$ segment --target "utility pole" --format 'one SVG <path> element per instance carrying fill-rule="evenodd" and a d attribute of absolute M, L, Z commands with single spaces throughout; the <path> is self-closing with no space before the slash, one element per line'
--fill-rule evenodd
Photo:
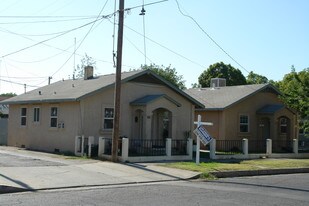
<path fill-rule="evenodd" d="M 24 93 L 26 94 L 27 85 L 25 83 L 24 86 Z"/>
<path fill-rule="evenodd" d="M 116 73 L 115 86 L 114 107 L 114 118 L 113 129 L 112 150 L 111 159 L 114 163 L 118 161 L 118 146 L 119 132 L 120 124 L 119 126 L 120 120 L 120 106 L 121 86 L 121 74 L 122 56 L 123 36 L 123 31 L 124 11 L 124 0 L 119 0 L 119 16 L 118 31 L 117 52 L 117 58 Z"/>

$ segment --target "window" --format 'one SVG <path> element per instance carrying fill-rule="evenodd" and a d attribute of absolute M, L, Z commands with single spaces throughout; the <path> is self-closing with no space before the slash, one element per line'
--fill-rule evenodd
<path fill-rule="evenodd" d="M 36 123 L 38 123 L 40 120 L 40 108 L 34 108 L 34 117 L 33 121 Z"/>
<path fill-rule="evenodd" d="M 112 108 L 105 108 L 104 111 L 104 123 L 103 128 L 106 129 L 113 129 L 114 112 L 114 109 Z"/>
<path fill-rule="evenodd" d="M 283 118 L 285 117 L 281 118 L 280 119 L 280 133 L 282 134 L 286 134 L 287 132 L 287 118 Z"/>
<path fill-rule="evenodd" d="M 240 127 L 240 132 L 244 133 L 249 132 L 249 116 L 247 115 L 240 115 L 240 119 L 239 123 Z"/>
<path fill-rule="evenodd" d="M 27 108 L 21 108 L 21 124 L 22 126 L 26 126 L 26 122 L 27 118 L 26 120 L 27 116 Z"/>
<path fill-rule="evenodd" d="M 57 127 L 58 113 L 58 108 L 56 107 L 51 107 L 51 116 L 50 123 L 50 127 L 56 128 Z"/>

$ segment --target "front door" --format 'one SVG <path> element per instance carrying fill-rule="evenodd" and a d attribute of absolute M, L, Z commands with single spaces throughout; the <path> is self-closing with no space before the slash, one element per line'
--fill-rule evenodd
<path fill-rule="evenodd" d="M 260 122 L 260 131 L 261 131 L 260 133 L 261 137 L 260 135 L 260 140 L 265 140 L 266 142 L 266 139 L 270 139 L 270 119 L 268 118 L 262 118 Z"/>
<path fill-rule="evenodd" d="M 171 134 L 172 129 L 171 124 L 172 119 L 171 118 L 172 113 L 169 111 L 163 108 L 160 108 L 153 111 L 152 128 L 152 139 L 155 139 L 164 140 L 167 138 L 171 138 L 172 135 Z"/>

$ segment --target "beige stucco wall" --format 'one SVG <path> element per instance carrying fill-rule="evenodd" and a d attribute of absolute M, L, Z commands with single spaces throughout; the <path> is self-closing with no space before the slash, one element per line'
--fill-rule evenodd
<path fill-rule="evenodd" d="M 152 115 L 152 111 L 158 108 L 165 108 L 172 112 L 173 119 L 172 123 L 174 129 L 172 138 L 179 139 L 184 138 L 184 131 L 192 131 L 193 125 L 192 115 L 194 112 L 191 102 L 186 99 L 172 90 L 164 86 L 160 85 L 131 82 L 129 82 L 122 85 L 121 94 L 121 107 L 120 130 L 120 135 L 123 136 L 132 137 L 134 125 L 133 126 L 135 110 L 140 109 L 144 111 L 145 115 L 144 122 L 145 138 L 150 138 L 150 129 L 149 127 Z M 97 136 L 112 137 L 112 130 L 103 130 L 103 112 L 105 107 L 113 107 L 114 97 L 113 93 L 115 88 L 110 88 L 101 93 L 87 98 L 81 101 L 84 119 L 83 126 L 84 124 L 84 136 Z M 146 106 L 131 106 L 130 103 L 131 102 L 146 95 L 154 95 L 157 94 L 165 94 L 182 105 L 178 107 L 173 103 L 163 98 L 156 101 L 152 102 Z"/>
<path fill-rule="evenodd" d="M 212 126 L 204 126 L 209 133 L 212 137 L 218 139 L 218 137 L 220 137 L 225 136 L 225 132 L 224 127 L 225 123 L 223 116 L 223 112 L 221 111 L 197 111 L 195 114 L 195 122 L 197 119 L 197 117 L 200 113 L 201 117 L 201 121 L 204 122 L 209 122 L 213 124 Z"/>
<path fill-rule="evenodd" d="M 70 103 L 46 104 L 48 103 L 40 104 L 14 105 L 10 105 L 10 114 L 8 128 L 8 145 L 13 146 L 24 147 L 37 150 L 52 151 L 58 149 L 61 151 L 74 151 L 74 139 L 76 134 L 79 133 L 80 127 L 80 123 L 79 102 L 72 102 Z M 64 123 L 64 128 L 50 128 L 50 107 L 58 107 L 58 123 Z M 21 126 L 20 121 L 20 109 L 23 107 L 27 108 L 27 122 L 26 126 Z M 33 122 L 33 117 L 34 113 L 33 110 L 36 106 L 40 108 L 40 122 L 38 123 Z"/>
<path fill-rule="evenodd" d="M 276 139 L 278 136 L 278 118 L 282 116 L 288 117 L 291 121 L 291 129 L 290 134 L 291 138 L 295 138 L 296 129 L 296 115 L 287 109 L 283 109 L 279 111 L 274 115 L 257 115 L 256 112 L 264 106 L 268 104 L 282 104 L 276 94 L 268 92 L 260 92 L 247 98 L 243 101 L 237 103 L 231 106 L 223 111 L 198 111 L 197 114 L 202 114 L 202 119 L 207 121 L 214 122 L 213 128 L 209 127 L 210 134 L 219 139 L 231 139 L 240 140 L 243 138 L 248 138 L 249 140 L 258 139 L 260 130 L 258 126 L 259 122 L 259 118 L 264 117 L 264 116 L 270 118 L 270 134 L 272 139 Z M 249 133 L 243 133 L 239 132 L 239 114 L 249 115 Z"/>
<path fill-rule="evenodd" d="M 74 152 L 75 138 L 76 135 L 94 136 L 96 144 L 99 136 L 112 137 L 112 130 L 103 130 L 103 112 L 105 107 L 113 108 L 114 102 L 114 88 L 111 87 L 76 102 L 72 102 L 52 104 L 47 103 L 37 104 L 10 105 L 10 115 L 8 127 L 8 144 L 12 146 L 24 147 L 37 150 L 53 151 L 58 148 L 61 152 L 68 151 Z M 155 85 L 129 82 L 122 85 L 121 102 L 120 135 L 129 137 L 133 137 L 134 119 L 135 110 L 139 108 L 143 110 L 145 115 L 144 120 L 144 130 L 145 138 L 150 138 L 151 122 L 152 111 L 158 108 L 164 108 L 172 112 L 172 139 L 184 139 L 184 131 L 193 131 L 193 122 L 194 108 L 193 104 L 183 97 L 167 87 L 160 85 Z M 175 101 L 181 104 L 181 107 L 177 107 L 176 104 L 165 98 L 161 98 L 146 105 L 141 107 L 135 107 L 130 105 L 131 102 L 146 95 L 151 95 L 154 94 L 164 94 L 170 97 Z M 50 128 L 50 109 L 55 106 L 58 108 L 58 123 L 64 123 L 64 128 Z M 20 114 L 22 106 L 27 108 L 27 126 L 20 126 L 21 117 Z M 40 123 L 33 123 L 34 108 L 40 107 Z"/>

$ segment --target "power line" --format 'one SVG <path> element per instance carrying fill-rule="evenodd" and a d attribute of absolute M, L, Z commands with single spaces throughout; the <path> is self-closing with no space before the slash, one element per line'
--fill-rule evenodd
<path fill-rule="evenodd" d="M 43 43 L 59 37 L 64 35 L 68 33 L 84 27 L 94 23 L 99 20 L 97 19 L 81 26 L 74 28 L 65 32 L 55 36 L 48 39 L 46 39 L 37 43 L 23 48 L 13 52 L 7 54 L 2 56 L 3 58 L 11 55 L 14 54 L 18 53 L 25 50 L 41 44 Z"/>
<path fill-rule="evenodd" d="M 91 26 L 90 28 L 80 43 L 76 49 L 75 47 L 74 54 L 73 52 L 70 56 L 60 68 L 55 72 L 51 75 L 51 77 L 55 75 L 58 71 L 60 71 L 63 67 L 71 58 L 79 48 L 87 37 L 91 31 L 96 22 L 97 22 L 100 18 L 100 20 L 104 18 L 101 17 L 101 19 L 100 16 L 106 6 L 108 2 L 108 0 L 106 0 L 106 1 L 98 15 L 95 21 L 93 21 Z"/>
<path fill-rule="evenodd" d="M 204 68 L 206 67 L 188 58 L 183 55 L 180 54 L 165 46 L 153 40 L 146 36 L 145 37 L 146 39 L 156 44 L 165 49 L 178 56 L 190 62 L 203 68 Z M 131 28 L 125 25 L 124 25 L 125 27 L 138 34 L 139 35 L 143 36 L 144 35 Z"/>
<path fill-rule="evenodd" d="M 145 58 L 146 59 L 148 59 L 148 61 L 152 62 L 150 63 L 155 63 L 144 54 L 146 53 L 144 53 L 131 41 L 124 35 L 124 36 L 129 43 L 131 43 L 134 48 L 142 54 Z M 145 61 L 145 66 L 146 64 L 146 60 Z"/>
<path fill-rule="evenodd" d="M 19 77 L 5 76 L 0 76 L 3 78 L 19 79 L 39 79 L 48 78 L 46 77 Z"/>
<path fill-rule="evenodd" d="M 97 18 L 97 16 L 96 15 L 82 16 L 19 16 L 15 15 L 17 16 L 0 16 L 0 18 L 18 18 L 23 19 L 27 18 L 29 19 L 32 18 L 30 19 L 42 18 L 40 19 L 44 18 L 48 18 L 46 19 L 51 18 Z"/>
<path fill-rule="evenodd" d="M 74 21 L 78 21 L 92 19 L 95 17 L 84 17 L 82 18 L 69 19 L 59 20 L 47 20 L 41 21 L 43 20 L 37 21 L 26 21 L 10 22 L 0 22 L 0 24 L 7 24 L 11 25 L 18 24 L 29 24 L 46 23 L 56 23 L 63 22 Z"/>
<path fill-rule="evenodd" d="M 249 73 L 251 73 L 244 67 L 234 58 L 225 50 L 207 33 L 193 17 L 182 12 L 182 11 L 179 4 L 178 0 L 175 0 L 176 3 L 179 11 L 182 15 L 192 20 L 198 27 L 212 42 L 222 51 L 231 59 L 244 70 Z"/>
<path fill-rule="evenodd" d="M 1 81 L 13 84 L 20 85 L 26 85 L 23 83 L 21 83 L 9 80 L 5 80 L 0 78 L 0 82 Z M 30 85 L 26 84 L 27 87 L 31 87 L 38 88 L 38 86 Z"/>

